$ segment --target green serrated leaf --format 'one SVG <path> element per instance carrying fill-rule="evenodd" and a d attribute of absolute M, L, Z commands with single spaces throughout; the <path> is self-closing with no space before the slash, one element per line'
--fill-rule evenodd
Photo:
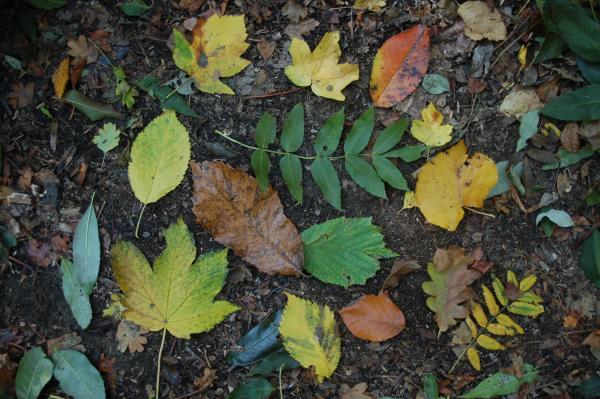
<path fill-rule="evenodd" d="M 282 313 L 282 309 L 278 311 L 270 314 L 251 329 L 239 340 L 238 345 L 243 347 L 243 351 L 230 353 L 226 358 L 231 366 L 246 366 L 260 361 L 269 355 L 280 350 L 282 347 L 281 341 L 278 339 L 279 329 Z"/>
<path fill-rule="evenodd" d="M 353 126 L 348 134 L 344 144 L 344 151 L 346 155 L 351 155 L 358 154 L 366 148 L 374 128 L 374 108 L 370 107 L 354 122 Z"/>
<path fill-rule="evenodd" d="M 92 317 L 92 312 L 89 300 L 89 295 L 84 289 L 75 276 L 74 264 L 68 260 L 63 258 L 60 267 L 62 278 L 62 287 L 64 296 L 77 322 L 82 329 L 86 329 L 90 324 Z"/>
<path fill-rule="evenodd" d="M 296 157 L 292 155 L 285 155 L 280 158 L 280 167 L 283 178 L 291 194 L 296 201 L 301 204 L 303 200 L 302 173 L 302 166 L 300 160 Z"/>
<path fill-rule="evenodd" d="M 329 156 L 335 152 L 338 146 L 343 129 L 345 116 L 343 107 L 339 112 L 329 118 L 321 128 L 314 142 L 314 149 L 316 154 L 322 156 Z"/>
<path fill-rule="evenodd" d="M 554 98 L 548 102 L 542 110 L 542 113 L 546 116 L 565 121 L 573 121 L 596 120 L 600 119 L 600 84 L 595 83 Z"/>
<path fill-rule="evenodd" d="M 54 377 L 59 381 L 61 390 L 76 399 L 106 399 L 104 384 L 100 374 L 89 361 L 85 355 L 75 350 L 55 350 L 52 356 L 52 361 L 54 364 Z"/>
<path fill-rule="evenodd" d="M 381 156 L 372 156 L 372 162 L 375 169 L 380 178 L 391 186 L 396 189 L 406 191 L 410 191 L 406 180 L 398 168 L 388 159 Z"/>
<path fill-rule="evenodd" d="M 302 233 L 302 238 L 304 245 L 305 269 L 321 281 L 346 287 L 356 284 L 364 284 L 368 278 L 372 277 L 379 268 L 379 258 L 388 258 L 396 256 L 396 253 L 386 248 L 382 235 L 378 227 L 372 224 L 371 218 L 349 218 L 341 217 L 311 227 Z"/>
<path fill-rule="evenodd" d="M 228 399 L 268 399 L 273 391 L 273 387 L 267 380 L 262 378 L 257 378 L 259 379 L 254 379 L 239 385 L 236 388 L 228 397 Z"/>
<path fill-rule="evenodd" d="M 341 185 L 336 171 L 331 161 L 325 158 L 316 158 L 311 165 L 311 174 L 313 179 L 328 202 L 336 209 L 341 210 Z"/>
<path fill-rule="evenodd" d="M 592 190 L 586 195 L 585 200 L 587 206 L 595 206 L 600 204 L 600 191 L 596 188 L 592 188 Z"/>
<path fill-rule="evenodd" d="M 594 155 L 596 151 L 588 147 L 586 147 L 576 152 L 570 152 L 563 148 L 559 149 L 556 155 L 560 161 L 554 163 L 542 165 L 542 170 L 550 170 L 567 167 L 576 164 L 582 160 L 590 157 Z M 600 90 L 600 85 L 598 85 L 598 86 Z"/>
<path fill-rule="evenodd" d="M 450 91 L 450 86 L 448 80 L 444 76 L 437 74 L 428 74 L 423 77 L 422 85 L 425 90 L 426 91 L 431 94 L 438 95 Z"/>
<path fill-rule="evenodd" d="M 123 119 L 123 115 L 116 111 L 112 105 L 96 101 L 89 98 L 75 90 L 69 90 L 63 95 L 63 100 L 67 103 L 73 106 L 88 117 L 91 121 L 97 121 L 106 118 Z"/>
<path fill-rule="evenodd" d="M 37 399 L 41 391 L 51 378 L 53 373 L 53 364 L 46 356 L 42 349 L 36 346 L 27 351 L 21 360 L 19 366 L 15 381 L 16 394 L 18 399 Z"/>
<path fill-rule="evenodd" d="M 399 143 L 401 139 L 405 132 L 408 123 L 406 119 L 399 119 L 391 124 L 379 134 L 374 144 L 373 149 L 373 154 L 380 155 L 392 149 L 395 145 Z"/>
<path fill-rule="evenodd" d="M 131 0 L 121 5 L 122 10 L 126 15 L 131 16 L 138 16 L 142 14 L 153 7 L 149 6 L 151 5 L 146 4 L 144 0 Z"/>
<path fill-rule="evenodd" d="M 585 275 L 589 279 L 600 289 L 600 230 L 595 229 L 591 235 L 583 242 L 581 249 L 580 263 Z"/>
<path fill-rule="evenodd" d="M 200 115 L 191 109 L 183 97 L 172 90 L 169 86 L 161 85 L 159 79 L 148 74 L 137 82 L 137 86 L 141 89 L 145 91 L 150 95 L 160 101 L 163 110 L 173 110 L 180 114 L 196 118 L 200 118 Z"/>
<path fill-rule="evenodd" d="M 259 188 L 262 192 L 266 192 L 269 187 L 269 174 L 271 166 L 270 156 L 266 151 L 262 150 L 254 150 L 251 155 L 251 165 L 255 173 L 255 174 Z"/>
<path fill-rule="evenodd" d="M 518 152 L 526 147 L 527 141 L 536 134 L 538 130 L 539 116 L 539 111 L 535 110 L 534 111 L 530 111 L 524 114 L 521 118 L 519 129 L 519 134 L 520 136 L 518 140 L 515 152 Z"/>
<path fill-rule="evenodd" d="M 93 139 L 93 143 L 105 154 L 118 146 L 121 132 L 114 123 L 105 123 L 98 133 Z"/>
<path fill-rule="evenodd" d="M 383 182 L 369 163 L 361 157 L 357 155 L 347 155 L 345 161 L 345 166 L 346 170 L 352 179 L 361 187 L 371 194 L 381 198 L 387 198 L 385 190 L 385 186 Z"/>
<path fill-rule="evenodd" d="M 266 148 L 274 142 L 276 134 L 276 122 L 274 117 L 270 113 L 266 112 L 262 114 L 262 115 L 256 127 L 255 134 L 254 138 L 256 143 L 259 148 Z"/>
<path fill-rule="evenodd" d="M 534 382 L 538 376 L 538 371 L 531 364 L 524 364 L 523 368 L 524 374 L 520 379 L 515 375 L 502 372 L 498 372 L 487 378 L 480 383 L 472 390 L 466 394 L 459 397 L 462 398 L 490 398 L 517 393 L 522 384 Z"/>
<path fill-rule="evenodd" d="M 381 155 L 387 158 L 401 158 L 405 162 L 409 163 L 417 160 L 422 157 L 423 157 L 423 153 L 427 150 L 427 146 L 423 144 L 417 145 L 411 145 L 407 146 L 394 150 L 388 152 Z"/>
<path fill-rule="evenodd" d="M 296 152 L 302 145 L 304 138 L 304 108 L 301 102 L 294 106 L 288 115 L 283 127 L 280 139 L 281 148 L 288 152 Z"/>

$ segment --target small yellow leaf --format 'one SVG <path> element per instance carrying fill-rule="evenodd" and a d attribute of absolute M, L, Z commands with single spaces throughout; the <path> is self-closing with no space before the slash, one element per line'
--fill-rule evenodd
<path fill-rule="evenodd" d="M 478 331 L 477 327 L 473 321 L 470 317 L 467 317 L 465 320 L 470 332 L 471 335 L 474 339 L 477 335 Z"/>
<path fill-rule="evenodd" d="M 59 65 L 52 78 L 52 80 L 55 92 L 56 95 L 59 99 L 63 97 L 67 84 L 69 80 L 69 73 L 70 61 L 69 57 L 65 57 Z"/>
<path fill-rule="evenodd" d="M 507 281 L 512 284 L 516 287 L 519 287 L 519 283 L 517 278 L 515 274 L 512 270 L 509 270 L 507 273 Z"/>
<path fill-rule="evenodd" d="M 436 147 L 441 146 L 447 143 L 452 139 L 451 134 L 453 129 L 453 125 L 442 125 L 443 120 L 443 116 L 431 102 L 429 105 L 421 111 L 422 120 L 413 120 L 411 128 L 411 133 L 414 138 L 431 147 Z"/>
<path fill-rule="evenodd" d="M 511 336 L 515 335 L 515 330 L 502 324 L 496 323 L 489 323 L 486 328 L 486 330 L 495 335 L 504 336 Z"/>
<path fill-rule="evenodd" d="M 344 102 L 345 98 L 341 91 L 350 83 L 359 79 L 359 67 L 355 64 L 338 64 L 341 53 L 339 45 L 340 32 L 328 32 L 323 37 L 312 53 L 307 43 L 303 39 L 293 38 L 288 50 L 292 59 L 292 63 L 286 67 L 284 72 L 290 81 L 298 86 L 305 87 L 310 85 L 313 93 L 319 96 Z"/>
<path fill-rule="evenodd" d="M 520 334 L 524 334 L 525 333 L 524 329 L 507 315 L 505 314 L 499 314 L 497 317 L 498 322 L 501 324 L 514 330 L 518 333 Z"/>
<path fill-rule="evenodd" d="M 544 312 L 544 306 L 537 304 L 531 304 L 519 301 L 515 301 L 508 306 L 508 310 L 512 313 L 525 316 L 532 317 L 536 317 L 540 315 L 540 314 Z"/>
<path fill-rule="evenodd" d="M 493 294 L 490 289 L 486 286 L 482 284 L 482 289 L 485 302 L 489 312 L 492 316 L 496 316 L 500 311 L 500 309 L 495 299 Z"/>
<path fill-rule="evenodd" d="M 524 293 L 531 289 L 537 280 L 537 277 L 534 275 L 530 275 L 522 279 L 519 285 L 519 290 Z"/>
<path fill-rule="evenodd" d="M 341 352 L 341 341 L 337 331 L 334 314 L 326 305 L 322 306 L 295 296 L 291 294 L 287 294 L 288 301 L 282 316 L 279 331 L 283 339 L 283 344 L 292 357 L 304 367 L 314 366 L 317 377 L 320 382 L 325 378 L 329 378 L 333 373 L 339 363 Z"/>
<path fill-rule="evenodd" d="M 483 308 L 479 303 L 475 302 L 473 302 L 472 307 L 472 314 L 475 319 L 477 322 L 481 327 L 485 327 L 487 325 L 488 321 L 485 312 Z"/>
<path fill-rule="evenodd" d="M 526 292 L 518 298 L 519 301 L 528 303 L 533 304 L 538 304 L 543 302 L 543 298 L 535 294 L 530 292 Z"/>
<path fill-rule="evenodd" d="M 479 355 L 476 349 L 470 346 L 467 350 L 466 354 L 469 361 L 473 368 L 480 372 L 481 369 L 481 363 Z"/>
<path fill-rule="evenodd" d="M 505 295 L 504 293 L 505 289 L 503 284 L 499 278 L 493 274 L 492 285 L 495 293 L 498 300 L 502 306 L 504 306 L 508 303 L 508 299 Z"/>
<path fill-rule="evenodd" d="M 518 55 L 518 60 L 522 67 L 526 65 L 527 53 L 528 48 L 526 45 L 522 45 L 519 50 Z"/>
<path fill-rule="evenodd" d="M 403 203 L 403 207 L 401 210 L 413 208 L 417 206 L 416 201 L 415 193 L 413 191 L 409 191 L 405 193 Z"/>
<path fill-rule="evenodd" d="M 499 342 L 493 338 L 487 335 L 483 334 L 482 334 L 477 337 L 477 343 L 482 347 L 489 350 L 505 350 L 506 348 Z"/>

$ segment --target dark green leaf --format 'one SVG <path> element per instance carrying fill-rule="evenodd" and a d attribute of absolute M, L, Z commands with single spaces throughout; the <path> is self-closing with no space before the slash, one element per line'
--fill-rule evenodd
<path fill-rule="evenodd" d="M 95 121 L 105 118 L 123 119 L 123 115 L 116 111 L 111 104 L 102 103 L 89 98 L 75 90 L 69 90 L 64 94 L 63 100 L 74 107 L 87 116 L 90 120 Z"/>
<path fill-rule="evenodd" d="M 34 10 L 23 2 L 17 2 L 16 18 L 19 24 L 29 39 L 34 42 L 37 40 L 37 22 Z"/>
<path fill-rule="evenodd" d="M 518 152 L 523 149 L 527 146 L 527 140 L 537 133 L 539 120 L 539 111 L 537 110 L 526 112 L 521 118 L 519 129 L 519 137 L 516 148 L 515 152 Z"/>
<path fill-rule="evenodd" d="M 524 195 L 526 191 L 521 179 L 523 172 L 523 163 L 522 161 L 511 166 L 510 171 L 509 177 L 510 181 L 514 187 L 518 190 L 521 195 Z"/>
<path fill-rule="evenodd" d="M 543 115 L 557 119 L 568 121 L 574 121 L 595 120 L 600 119 L 600 84 L 592 84 L 579 89 L 559 96 L 549 101 L 542 110 Z"/>
<path fill-rule="evenodd" d="M 313 179 L 323 194 L 326 200 L 336 209 L 341 210 L 341 185 L 336 171 L 330 160 L 325 158 L 316 158 L 311 165 L 311 172 Z"/>
<path fill-rule="evenodd" d="M 256 127 L 255 134 L 255 141 L 258 147 L 262 148 L 266 148 L 274 142 L 276 134 L 276 123 L 275 119 L 272 115 L 265 111 L 262 115 Z"/>
<path fill-rule="evenodd" d="M 391 186 L 396 189 L 405 191 L 409 191 L 408 185 L 406 180 L 398 168 L 388 159 L 381 156 L 373 156 L 372 159 L 373 166 L 377 172 L 380 178 Z"/>
<path fill-rule="evenodd" d="M 151 6 L 146 4 L 143 0 L 133 0 L 128 2 L 121 5 L 122 10 L 126 15 L 131 16 L 138 16 L 142 14 L 146 11 L 152 8 Z"/>
<path fill-rule="evenodd" d="M 17 240 L 15 235 L 11 232 L 1 227 L 0 226 L 1 240 L 2 244 L 5 246 L 9 248 L 15 247 L 17 244 Z"/>
<path fill-rule="evenodd" d="M 584 159 L 588 158 L 594 155 L 595 151 L 588 147 L 586 147 L 576 152 L 570 152 L 563 148 L 559 149 L 556 155 L 560 161 L 555 163 L 543 165 L 542 168 L 544 170 L 550 170 L 567 167 L 575 164 L 579 162 Z"/>
<path fill-rule="evenodd" d="M 510 186 L 506 172 L 509 162 L 507 161 L 501 161 L 496 163 L 498 174 L 498 179 L 496 184 L 489 193 L 487 197 L 488 198 L 494 197 L 504 193 L 508 191 Z"/>
<path fill-rule="evenodd" d="M 106 399 L 105 389 L 102 378 L 100 374 L 89 361 L 86 356 L 79 352 L 74 350 L 55 350 L 52 356 L 52 361 L 54 364 L 54 377 L 59 381 L 61 390 L 75 399 Z"/>
<path fill-rule="evenodd" d="M 251 329 L 240 339 L 238 345 L 245 349 L 241 352 L 232 352 L 225 359 L 233 366 L 243 366 L 258 362 L 266 357 L 270 354 L 282 349 L 282 345 L 278 338 L 279 330 L 279 324 L 281 320 L 282 310 L 270 314 Z"/>
<path fill-rule="evenodd" d="M 568 48 L 566 43 L 558 33 L 548 32 L 544 40 L 540 49 L 536 55 L 533 61 L 535 63 L 540 63 L 557 57 L 564 51 Z"/>
<path fill-rule="evenodd" d="M 593 188 L 586 196 L 585 201 L 587 206 L 595 206 L 599 204 L 600 204 L 600 193 L 597 188 Z"/>
<path fill-rule="evenodd" d="M 424 152 L 427 150 L 427 146 L 423 144 L 417 145 L 411 145 L 403 147 L 399 149 L 393 150 L 381 155 L 387 158 L 401 158 L 405 162 L 409 163 L 417 160 L 422 157 Z"/>
<path fill-rule="evenodd" d="M 66 4 L 67 0 L 26 0 L 27 2 L 28 3 L 38 8 L 46 10 L 51 10 L 62 7 L 62 6 Z"/>
<path fill-rule="evenodd" d="M 576 58 L 577 65 L 580 71 L 586 80 L 591 83 L 600 83 L 600 63 L 593 64 L 586 61 L 580 57 Z"/>
<path fill-rule="evenodd" d="M 258 378 L 249 381 L 245 383 L 240 384 L 228 397 L 228 399 L 266 399 L 270 396 L 273 391 L 272 385 L 266 380 L 262 378 Z"/>
<path fill-rule="evenodd" d="M 302 166 L 300 160 L 296 157 L 292 155 L 285 155 L 280 158 L 280 167 L 283 178 L 289 190 L 293 197 L 298 203 L 302 203 L 303 199 L 302 174 Z"/>
<path fill-rule="evenodd" d="M 98 277 L 100 262 L 100 244 L 97 220 L 93 204 L 90 204 L 88 208 L 78 223 L 75 232 L 73 242 L 73 260 L 75 272 L 75 278 L 88 295 L 91 293 Z"/>
<path fill-rule="evenodd" d="M 343 108 L 338 112 L 327 120 L 320 130 L 315 140 L 314 149 L 317 155 L 328 156 L 334 153 L 338 147 L 342 131 L 343 131 L 345 116 Z"/>
<path fill-rule="evenodd" d="M 429 373 L 424 376 L 424 391 L 427 398 L 428 399 L 438 399 L 439 397 L 438 391 L 437 380 L 434 374 L 430 373 Z"/>
<path fill-rule="evenodd" d="M 407 126 L 407 119 L 399 119 L 391 124 L 379 134 L 377 138 L 373 147 L 373 154 L 382 154 L 392 149 L 401 139 L 404 134 L 405 130 Z"/>
<path fill-rule="evenodd" d="M 581 249 L 581 254 L 580 263 L 585 275 L 600 289 L 600 230 L 596 229 L 583 243 Z"/>
<path fill-rule="evenodd" d="M 378 197 L 386 198 L 385 186 L 371 165 L 365 160 L 357 155 L 348 155 L 345 160 L 345 166 L 346 170 L 352 179 L 361 187 L 371 194 Z"/>
<path fill-rule="evenodd" d="M 359 154 L 367 145 L 373 131 L 374 125 L 374 108 L 370 107 L 355 121 L 352 128 L 346 138 L 344 145 L 344 152 L 348 155 Z"/>
<path fill-rule="evenodd" d="M 32 347 L 23 357 L 20 361 L 15 383 L 17 398 L 22 399 L 36 399 L 43 388 L 52 377 L 53 369 L 53 365 L 40 347 Z"/>
<path fill-rule="evenodd" d="M 263 359 L 249 374 L 252 375 L 266 375 L 279 372 L 280 369 L 285 370 L 296 368 L 301 366 L 293 357 L 283 348 L 278 351 L 270 354 Z"/>
<path fill-rule="evenodd" d="M 256 150 L 252 152 L 251 159 L 251 165 L 254 171 L 257 181 L 259 188 L 262 192 L 266 192 L 269 187 L 269 174 L 271 166 L 271 163 L 269 155 L 266 151 L 262 150 Z"/>
<path fill-rule="evenodd" d="M 425 90 L 426 91 L 431 94 L 438 95 L 450 91 L 450 86 L 448 80 L 444 76 L 437 74 L 428 74 L 423 77 L 422 85 Z"/>
<path fill-rule="evenodd" d="M 63 258 L 60 266 L 62 278 L 62 287 L 64 296 L 77 322 L 83 330 L 89 326 L 92 316 L 91 306 L 89 300 L 89 296 L 79 282 L 75 275 L 74 264 L 68 260 Z"/>
<path fill-rule="evenodd" d="M 159 79 L 150 75 L 148 75 L 137 82 L 137 86 L 153 97 L 159 100 L 163 109 L 170 109 L 175 111 L 180 114 L 196 118 L 200 118 L 200 115 L 193 111 L 182 96 L 174 92 L 170 87 L 165 85 L 161 86 Z"/>
<path fill-rule="evenodd" d="M 459 397 L 461 398 L 490 398 L 517 393 L 521 385 L 525 383 L 530 383 L 536 380 L 539 372 L 530 364 L 523 364 L 524 373 L 521 378 L 517 378 L 515 375 L 502 372 L 498 372 L 487 378 L 480 383 L 472 390 L 466 394 Z"/>
<path fill-rule="evenodd" d="M 284 124 L 280 140 L 281 147 L 288 152 L 296 152 L 301 146 L 304 139 L 304 108 L 302 103 L 297 103 L 292 109 L 288 115 Z"/>
<path fill-rule="evenodd" d="M 594 375 L 586 381 L 575 388 L 576 399 L 589 399 L 598 398 L 598 394 L 600 391 L 600 376 Z"/>

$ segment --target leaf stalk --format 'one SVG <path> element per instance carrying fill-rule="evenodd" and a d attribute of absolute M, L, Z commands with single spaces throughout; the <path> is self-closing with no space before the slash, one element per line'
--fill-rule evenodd
<path fill-rule="evenodd" d="M 166 338 L 166 328 L 163 328 L 162 338 L 159 350 L 157 364 L 156 384 L 155 387 L 156 394 L 155 399 L 159 399 L 160 379 L 161 363 L 162 359 L 162 355 Z"/>

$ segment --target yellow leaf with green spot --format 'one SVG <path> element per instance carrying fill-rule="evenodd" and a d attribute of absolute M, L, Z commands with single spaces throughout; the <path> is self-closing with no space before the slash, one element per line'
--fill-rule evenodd
<path fill-rule="evenodd" d="M 233 76 L 241 71 L 249 65 L 250 61 L 240 57 L 250 45 L 245 42 L 247 35 L 244 19 L 244 15 L 224 15 L 214 14 L 206 19 L 200 19 L 193 30 L 193 38 L 192 43 L 188 42 L 181 32 L 175 29 L 173 31 L 174 44 L 173 57 L 176 65 L 194 78 L 197 86 L 201 91 L 209 93 L 218 93 L 234 95 L 233 90 L 219 79 Z"/>
<path fill-rule="evenodd" d="M 236 311 L 238 307 L 226 301 L 213 301 L 214 297 L 221 291 L 227 274 L 227 249 L 208 253 L 196 258 L 196 249 L 193 236 L 181 218 L 163 232 L 167 244 L 165 250 L 155 259 L 153 269 L 137 247 L 130 242 L 120 241 L 111 248 L 111 262 L 117 283 L 124 292 L 123 305 L 127 308 L 122 312 L 125 318 L 152 331 L 165 329 L 178 338 L 189 339 L 191 334 L 210 330 L 232 312 Z"/>
<path fill-rule="evenodd" d="M 500 311 L 500 309 L 495 299 L 493 294 L 490 289 L 486 286 L 482 284 L 482 289 L 485 302 L 486 306 L 487 307 L 490 314 L 494 316 L 498 314 Z"/>
<path fill-rule="evenodd" d="M 519 283 L 517 278 L 514 272 L 510 270 L 507 273 L 507 281 L 517 287 L 519 287 Z"/>
<path fill-rule="evenodd" d="M 506 348 L 499 342 L 493 338 L 487 335 L 483 334 L 482 334 L 477 337 L 477 343 L 482 347 L 489 350 L 505 350 Z"/>
<path fill-rule="evenodd" d="M 500 279 L 497 276 L 493 275 L 492 284 L 495 293 L 498 300 L 502 306 L 505 306 L 508 302 L 508 298 L 504 295 L 505 290 L 504 286 Z"/>
<path fill-rule="evenodd" d="M 485 327 L 487 325 L 488 321 L 487 317 L 483 308 L 479 303 L 475 302 L 473 302 L 472 307 L 472 314 L 475 319 L 477 322 L 481 327 Z"/>
<path fill-rule="evenodd" d="M 355 64 L 338 64 L 341 54 L 341 50 L 339 46 L 340 32 L 327 32 L 312 52 L 306 41 L 293 37 L 288 50 L 293 62 L 285 68 L 285 74 L 291 82 L 300 87 L 310 86 L 313 93 L 319 96 L 340 101 L 346 100 L 341 91 L 350 83 L 359 79 L 359 67 Z"/>
<path fill-rule="evenodd" d="M 537 277 L 534 275 L 530 275 L 522 279 L 519 285 L 519 290 L 522 292 L 526 292 L 533 287 L 533 286 L 537 280 Z"/>
<path fill-rule="evenodd" d="M 473 338 L 475 338 L 477 335 L 478 330 L 476 325 L 470 317 L 468 317 L 464 320 L 466 320 L 466 323 L 469 328 L 470 333 Z"/>
<path fill-rule="evenodd" d="M 524 329 L 507 315 L 505 314 L 499 314 L 497 317 L 497 321 L 501 324 L 516 331 L 516 332 L 520 334 L 524 334 L 525 333 Z"/>
<path fill-rule="evenodd" d="M 286 294 L 288 299 L 287 304 L 283 312 L 279 330 L 283 340 L 283 345 L 293 358 L 306 368 L 313 366 L 319 382 L 331 376 L 339 363 L 341 352 L 341 341 L 337 331 L 334 314 L 326 305 L 322 306 L 290 294 Z"/>
<path fill-rule="evenodd" d="M 495 335 L 504 336 L 511 336 L 515 335 L 515 331 L 511 328 L 501 324 L 497 323 L 489 323 L 486 328 L 487 331 Z"/>
<path fill-rule="evenodd" d="M 532 317 L 536 317 L 544 312 L 544 306 L 537 304 L 532 304 L 524 302 L 519 301 L 515 301 L 508 306 L 508 310 L 512 313 L 525 316 Z"/>
<path fill-rule="evenodd" d="M 481 369 L 481 363 L 479 355 L 476 349 L 472 347 L 469 347 L 466 352 L 468 360 L 475 370 L 480 371 Z"/>

